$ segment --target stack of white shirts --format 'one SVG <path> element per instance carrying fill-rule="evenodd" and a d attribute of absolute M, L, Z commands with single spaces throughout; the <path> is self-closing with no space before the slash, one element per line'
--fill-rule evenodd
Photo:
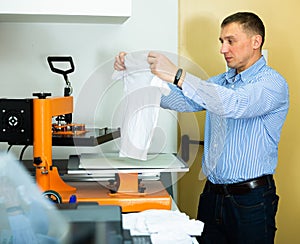
<path fill-rule="evenodd" d="M 147 210 L 137 213 L 128 213 L 122 215 L 123 219 L 123 228 L 130 230 L 131 235 L 150 235 L 153 244 L 169 243 L 176 244 L 191 244 L 196 239 L 192 236 L 200 236 L 202 233 L 204 227 L 204 223 L 198 220 L 191 219 L 185 214 L 179 211 L 165 210 Z"/>

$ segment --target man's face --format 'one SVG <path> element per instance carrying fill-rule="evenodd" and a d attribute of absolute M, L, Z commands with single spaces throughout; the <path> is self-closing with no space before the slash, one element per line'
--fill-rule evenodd
<path fill-rule="evenodd" d="M 258 53 L 260 53 L 259 47 L 257 41 L 260 41 L 257 39 L 258 35 L 252 35 L 244 31 L 242 27 L 239 23 L 231 23 L 221 28 L 220 38 L 221 46 L 220 53 L 223 54 L 226 61 L 228 67 L 236 69 L 238 73 L 239 73 L 251 66 L 255 62 L 257 61 L 258 57 Z"/>

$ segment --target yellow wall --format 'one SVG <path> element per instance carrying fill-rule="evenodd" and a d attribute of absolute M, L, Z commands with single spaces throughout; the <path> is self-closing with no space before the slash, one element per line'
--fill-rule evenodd
<path fill-rule="evenodd" d="M 268 49 L 268 64 L 282 74 L 288 82 L 290 90 L 290 100 L 291 104 L 287 120 L 283 129 L 279 149 L 279 162 L 275 177 L 280 198 L 279 208 L 277 216 L 277 229 L 276 244 L 295 243 L 300 243 L 299 227 L 300 209 L 300 128 L 300 48 L 299 44 L 300 36 L 300 2 L 296 0 L 281 1 L 277 0 L 253 0 L 249 1 L 223 0 L 206 1 L 202 0 L 179 0 L 179 51 L 180 55 L 187 57 L 200 66 L 211 76 L 215 75 L 225 70 L 225 62 L 219 52 L 220 45 L 218 40 L 220 22 L 229 14 L 239 11 L 252 11 L 258 14 L 264 22 L 266 27 L 266 41 L 263 49 Z M 203 181 L 198 181 L 198 172 L 200 168 L 201 148 L 199 152 L 197 146 L 191 146 L 192 154 L 197 154 L 197 159 L 188 162 L 192 170 L 179 180 L 179 208 L 195 218 L 198 198 L 203 186 Z M 181 134 L 188 133 L 191 137 L 195 137 L 189 123 L 191 114 L 180 115 Z M 197 120 L 202 131 L 203 123 L 203 118 Z M 199 117 L 200 113 L 194 116 Z"/>

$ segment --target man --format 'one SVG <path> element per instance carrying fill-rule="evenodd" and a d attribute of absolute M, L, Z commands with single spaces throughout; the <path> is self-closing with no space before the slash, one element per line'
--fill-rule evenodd
<path fill-rule="evenodd" d="M 278 145 L 282 127 L 288 111 L 289 103 L 288 85 L 283 77 L 277 72 L 268 66 L 261 52 L 264 41 L 265 33 L 264 24 L 256 14 L 247 12 L 239 12 L 229 16 L 223 20 L 219 39 L 221 43 L 220 53 L 224 55 L 229 71 L 204 81 L 186 72 L 171 62 L 168 58 L 161 54 L 153 52 L 149 52 L 148 59 L 152 73 L 164 80 L 173 84 L 169 85 L 172 91 L 168 96 L 161 97 L 161 107 L 184 112 L 206 110 L 205 141 L 202 168 L 207 177 L 207 181 L 199 202 L 198 211 L 198 219 L 205 223 L 203 234 L 198 238 L 199 243 L 213 243 L 217 244 L 228 243 L 274 243 L 276 229 L 275 218 L 279 198 L 276 193 L 276 189 L 273 175 L 278 162 Z M 125 53 L 120 53 L 115 62 L 115 69 L 120 70 L 125 69 L 124 62 Z"/>

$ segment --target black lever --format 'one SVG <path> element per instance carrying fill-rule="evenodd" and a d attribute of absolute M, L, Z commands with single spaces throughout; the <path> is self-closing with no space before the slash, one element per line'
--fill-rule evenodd
<path fill-rule="evenodd" d="M 64 96 L 70 96 L 72 93 L 72 89 L 71 84 L 68 78 L 68 74 L 74 72 L 75 68 L 73 60 L 71 56 L 51 56 L 47 57 L 47 60 L 51 70 L 56 73 L 64 75 L 63 76 L 67 86 L 65 88 L 64 92 Z M 70 68 L 65 70 L 60 69 L 56 67 L 54 67 L 54 63 L 57 62 L 66 62 L 70 64 Z"/>
<path fill-rule="evenodd" d="M 48 56 L 47 59 L 49 65 L 51 70 L 56 73 L 61 74 L 62 74 L 66 83 L 66 87 L 64 89 L 64 96 L 66 97 L 71 95 L 73 90 L 70 82 L 68 78 L 68 74 L 72 73 L 75 69 L 74 63 L 72 57 L 70 56 Z M 58 63 L 56 62 L 61 62 L 61 63 L 65 62 L 70 64 L 70 68 L 65 70 L 54 67 L 54 63 Z M 72 114 L 65 114 L 64 119 L 66 122 L 67 123 L 71 123 L 72 121 Z"/>

